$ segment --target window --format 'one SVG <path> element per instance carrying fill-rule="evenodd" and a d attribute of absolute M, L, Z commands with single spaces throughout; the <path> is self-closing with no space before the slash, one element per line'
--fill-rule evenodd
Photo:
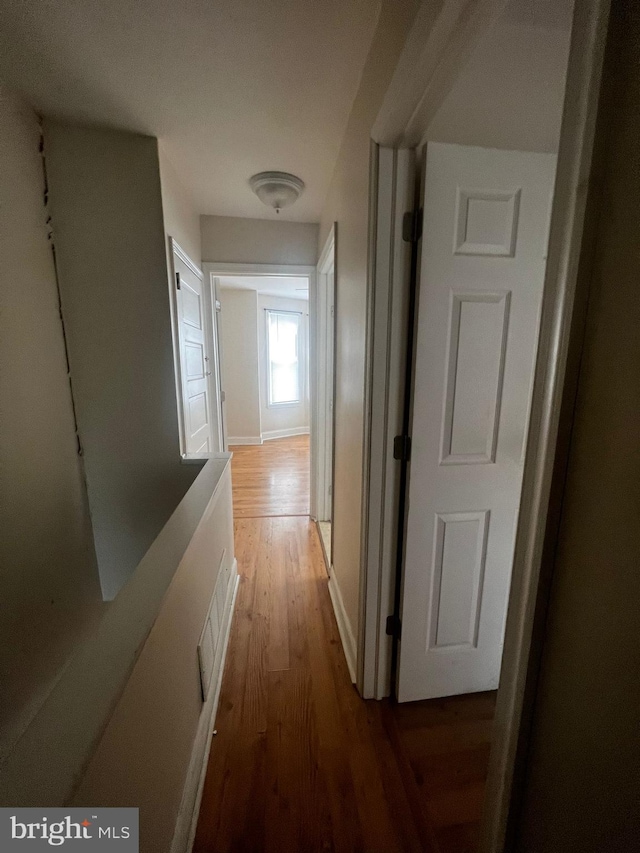
<path fill-rule="evenodd" d="M 268 372 L 268 406 L 298 403 L 301 399 L 300 350 L 299 342 L 300 322 L 300 313 L 267 310 L 267 350 Z"/>

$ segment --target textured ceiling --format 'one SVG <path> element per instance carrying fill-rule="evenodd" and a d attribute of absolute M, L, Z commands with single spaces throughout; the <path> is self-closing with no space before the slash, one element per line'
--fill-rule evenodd
<path fill-rule="evenodd" d="M 380 0 L 121 0 L 4 0 L 0 7 L 0 77 L 23 93 L 40 112 L 81 122 L 97 123 L 155 135 L 163 140 L 163 148 L 189 190 L 199 213 L 272 218 L 277 216 L 254 197 L 246 183 L 251 174 L 264 170 L 290 171 L 300 176 L 308 187 L 299 202 L 279 215 L 283 220 L 318 221 L 376 23 Z"/>

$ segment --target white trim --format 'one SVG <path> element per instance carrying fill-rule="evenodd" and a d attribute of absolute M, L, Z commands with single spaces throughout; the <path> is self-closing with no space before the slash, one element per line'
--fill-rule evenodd
<path fill-rule="evenodd" d="M 214 453 L 226 451 L 222 397 L 222 379 L 220 363 L 220 343 L 218 339 L 218 333 L 215 291 L 215 281 L 210 275 L 203 280 L 203 293 L 205 332 L 208 344 L 209 358 L 208 364 L 209 368 L 209 399 L 212 418 L 210 425 L 210 435 Z"/>
<path fill-rule="evenodd" d="M 310 433 L 310 429 L 307 425 L 302 427 L 295 427 L 291 428 L 267 431 L 262 433 L 262 440 L 265 441 L 273 440 L 291 436 L 306 435 Z"/>
<path fill-rule="evenodd" d="M 263 436 L 254 436 L 252 437 L 228 437 L 227 442 L 228 446 L 257 445 L 261 445 L 263 442 Z"/>
<path fill-rule="evenodd" d="M 220 695 L 226 657 L 239 581 L 237 559 L 233 560 L 224 606 L 224 620 L 220 633 L 221 639 L 216 664 L 216 685 L 203 707 L 192 751 L 171 847 L 171 853 L 190 853 L 194 842 L 207 767 L 212 741 Z"/>
<path fill-rule="evenodd" d="M 318 259 L 317 268 L 324 270 L 334 264 L 335 260 L 335 236 L 336 228 L 334 222 L 332 225 L 326 241 Z"/>
<path fill-rule="evenodd" d="M 221 263 L 217 262 L 204 262 L 203 267 L 205 274 L 211 274 L 217 276 L 231 275 L 293 277 L 315 277 L 316 267 L 308 265 L 262 264 Z"/>
<path fill-rule="evenodd" d="M 328 582 L 328 588 L 346 660 L 352 683 L 356 683 L 356 670 L 357 648 L 355 636 L 345 609 L 339 586 L 334 572 Z"/>
<path fill-rule="evenodd" d="M 364 445 L 361 570 L 361 615 L 359 627 L 358 688 L 363 697 L 380 699 L 389 696 L 392 643 L 386 632 L 386 618 L 394 612 L 398 516 L 400 492 L 400 464 L 393 457 L 393 439 L 402 432 L 411 262 L 411 244 L 402 241 L 402 221 L 404 213 L 414 208 L 415 156 L 413 151 L 376 147 L 372 159 L 372 188 L 376 204 L 372 217 L 374 249 L 368 285 L 367 345 L 366 354 L 366 414 Z"/>
<path fill-rule="evenodd" d="M 318 262 L 315 293 L 310 306 L 310 334 L 313 345 L 310 349 L 310 369 L 312 414 L 311 423 L 311 489 L 310 502 L 311 516 L 320 521 L 332 521 L 333 445 L 333 436 L 335 428 L 335 398 L 334 366 L 336 298 L 336 223 L 331 228 Z M 333 275 L 333 290 L 328 284 Z"/>
<path fill-rule="evenodd" d="M 331 577 L 332 573 L 332 565 L 331 560 L 327 551 L 327 546 L 321 528 L 321 524 L 325 524 L 328 522 L 321 522 L 315 521 L 316 528 L 323 552 L 325 565 L 327 570 L 327 574 Z"/>
<path fill-rule="evenodd" d="M 219 392 L 219 397 L 216 402 L 220 420 L 218 432 L 224 452 L 228 449 L 228 444 L 226 432 L 226 419 L 225 396 L 223 385 L 223 370 L 224 356 L 222 346 L 222 340 L 221 317 L 222 309 L 219 297 L 219 278 L 210 273 L 206 276 L 208 284 L 207 290 L 210 300 L 212 331 L 214 343 L 213 355 L 215 356 L 216 386 Z"/>
<path fill-rule="evenodd" d="M 190 258 L 173 237 L 169 237 L 171 247 L 174 254 L 178 256 L 183 263 L 194 273 L 199 280 L 203 281 L 203 272 Z"/>
<path fill-rule="evenodd" d="M 313 330 L 314 307 L 316 296 L 316 266 L 305 265 L 245 263 L 229 263 L 208 261 L 203 263 L 204 274 L 213 282 L 214 278 L 226 275 L 269 276 L 284 277 L 307 277 L 309 284 L 309 375 L 313 383 L 313 345 L 314 341 Z M 263 435 L 251 437 L 233 437 L 225 436 L 227 448 L 230 445 L 259 445 L 263 443 Z M 314 413 L 315 405 L 312 385 L 310 396 L 312 445 L 314 428 Z M 262 383 L 259 383 L 260 393 L 262 395 Z M 311 480 L 313 484 L 313 466 L 311 472 Z M 221 358 L 224 362 L 224 353 L 221 351 Z M 305 404 L 303 399 L 299 405 Z M 306 380 L 303 376 L 303 385 Z"/>

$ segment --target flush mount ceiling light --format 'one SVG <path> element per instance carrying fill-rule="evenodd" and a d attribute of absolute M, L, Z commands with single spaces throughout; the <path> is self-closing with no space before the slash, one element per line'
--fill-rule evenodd
<path fill-rule="evenodd" d="M 249 180 L 250 187 L 253 191 L 264 204 L 275 209 L 276 213 L 297 201 L 305 187 L 304 182 L 299 178 L 289 173 L 273 171 L 267 171 L 253 175 Z"/>

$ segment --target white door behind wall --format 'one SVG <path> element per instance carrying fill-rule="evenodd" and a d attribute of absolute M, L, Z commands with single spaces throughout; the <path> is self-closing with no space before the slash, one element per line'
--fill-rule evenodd
<path fill-rule="evenodd" d="M 556 155 L 494 150 L 430 143 L 427 152 L 415 374 L 406 551 L 402 601 L 398 699 L 407 701 L 494 689 L 498 682 L 520 494 L 544 274 Z"/>
<path fill-rule="evenodd" d="M 185 450 L 188 455 L 213 451 L 212 440 L 209 378 L 211 369 L 205 327 L 203 281 L 183 259 L 174 253 L 174 261 L 176 274 L 178 327 L 180 342 L 180 358 L 184 421 Z"/>

